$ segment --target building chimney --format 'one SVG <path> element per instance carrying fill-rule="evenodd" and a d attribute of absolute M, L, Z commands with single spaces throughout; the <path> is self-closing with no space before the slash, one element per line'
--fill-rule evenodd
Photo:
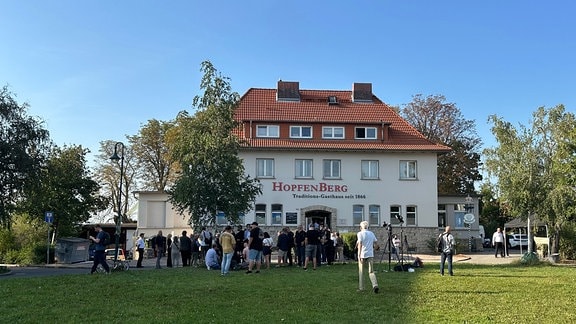
<path fill-rule="evenodd" d="M 372 84 L 370 83 L 353 83 L 352 93 L 352 101 L 355 102 L 372 102 Z"/>
<path fill-rule="evenodd" d="M 279 80 L 277 84 L 277 101 L 300 101 L 299 88 L 299 82 L 287 82 Z"/>
<path fill-rule="evenodd" d="M 390 137 L 390 129 L 391 123 L 387 122 L 382 122 L 382 141 L 389 141 Z"/>

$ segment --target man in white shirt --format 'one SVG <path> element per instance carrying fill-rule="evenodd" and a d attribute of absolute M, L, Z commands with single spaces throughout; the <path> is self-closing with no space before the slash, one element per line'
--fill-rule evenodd
<path fill-rule="evenodd" d="M 368 265 L 369 278 L 372 284 L 373 293 L 378 293 L 379 289 L 376 276 L 373 271 L 374 247 L 378 250 L 377 239 L 373 232 L 368 230 L 368 222 L 363 220 L 360 224 L 361 231 L 357 233 L 357 246 L 358 254 L 359 276 L 359 291 L 364 291 L 364 284 L 363 279 L 365 266 Z"/>
<path fill-rule="evenodd" d="M 498 253 L 499 250 L 501 254 L 501 257 L 505 257 L 504 248 L 504 236 L 501 230 L 501 228 L 497 228 L 497 230 L 493 235 L 492 240 L 492 244 L 495 248 L 495 256 L 497 259 Z"/>
<path fill-rule="evenodd" d="M 145 247 L 144 233 L 140 233 L 139 237 L 136 243 L 137 251 L 138 251 L 137 268 L 143 268 L 142 263 Z"/>

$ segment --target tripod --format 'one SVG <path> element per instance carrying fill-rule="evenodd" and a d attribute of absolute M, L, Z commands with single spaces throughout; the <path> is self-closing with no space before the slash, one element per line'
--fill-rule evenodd
<path fill-rule="evenodd" d="M 403 226 L 403 221 L 401 216 L 397 216 L 397 218 L 400 222 L 400 236 L 401 240 L 400 245 L 400 254 L 401 254 L 399 262 L 401 268 L 403 272 L 404 270 L 404 241 L 406 241 L 401 239 L 404 237 L 402 224 Z"/>
<path fill-rule="evenodd" d="M 384 222 L 383 226 L 386 227 L 388 233 L 387 240 L 381 255 L 380 264 L 384 260 L 384 256 L 388 253 L 388 272 L 392 271 L 391 270 L 391 257 L 392 237 L 392 229 L 391 224 L 386 224 L 386 222 Z"/>
<path fill-rule="evenodd" d="M 406 247 L 406 249 L 408 256 L 406 256 L 410 259 L 408 260 L 412 260 L 414 259 L 410 250 L 407 238 L 406 234 L 405 236 L 404 234 L 403 243 Z"/>

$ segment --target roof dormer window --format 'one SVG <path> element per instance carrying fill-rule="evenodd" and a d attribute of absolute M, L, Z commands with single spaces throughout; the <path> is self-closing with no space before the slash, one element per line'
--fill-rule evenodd
<path fill-rule="evenodd" d="M 258 125 L 257 128 L 256 133 L 256 137 L 267 137 L 278 138 L 279 136 L 279 126 L 277 125 Z"/>
<path fill-rule="evenodd" d="M 356 127 L 355 130 L 355 138 L 358 139 L 377 139 L 377 128 L 375 127 Z"/>

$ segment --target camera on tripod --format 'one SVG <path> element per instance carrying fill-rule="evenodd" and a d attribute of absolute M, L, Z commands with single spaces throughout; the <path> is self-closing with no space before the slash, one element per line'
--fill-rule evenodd
<path fill-rule="evenodd" d="M 392 231 L 392 224 L 388 223 L 385 220 L 382 225 L 382 227 L 386 228 L 387 231 L 390 232 Z"/>

